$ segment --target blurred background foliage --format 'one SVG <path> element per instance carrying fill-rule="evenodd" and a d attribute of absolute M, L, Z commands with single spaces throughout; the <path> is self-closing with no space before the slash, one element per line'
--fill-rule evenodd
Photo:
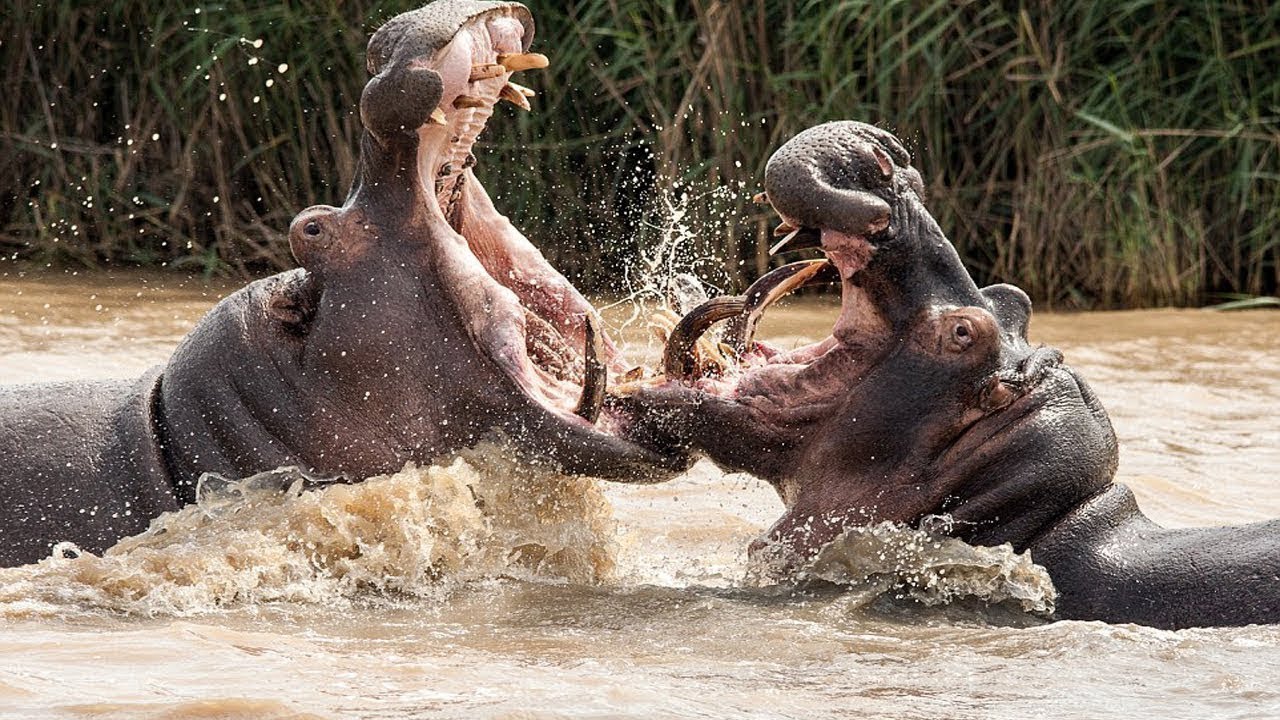
<path fill-rule="evenodd" d="M 1203 303 L 1222 296 L 1276 293 L 1280 259 L 1280 5 L 1267 0 L 967 1 L 956 0 L 531 0 L 539 26 L 535 48 L 552 57 L 552 69 L 520 79 L 540 92 L 531 115 L 504 105 L 481 140 L 479 174 L 501 207 L 574 281 L 599 292 L 644 249 L 677 227 L 715 257 L 721 284 L 742 285 L 778 261 L 765 255 L 776 218 L 751 202 L 771 150 L 803 128 L 830 119 L 862 119 L 893 130 L 907 143 L 927 182 L 930 206 L 980 282 L 1014 281 L 1042 303 L 1079 308 Z M 355 108 L 366 77 L 362 53 L 368 34 L 384 20 L 418 3 L 396 0 L 182 3 L 153 0 L 13 0 L 0 16 L 0 246 L 5 260 L 82 266 L 161 265 L 216 274 L 253 275 L 292 265 L 284 233 L 294 212 L 313 203 L 341 203 L 351 179 L 360 128 Z"/>

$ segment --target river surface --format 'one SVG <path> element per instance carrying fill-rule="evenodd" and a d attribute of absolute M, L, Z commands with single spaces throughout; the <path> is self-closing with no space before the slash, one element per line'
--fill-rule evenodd
<path fill-rule="evenodd" d="M 481 448 L 448 463 L 316 493 L 252 498 L 244 507 L 192 507 L 160 521 L 167 532 L 125 541 L 101 558 L 85 556 L 0 572 L 0 718 L 780 717 L 1009 718 L 1280 718 L 1280 626 L 1170 631 L 1088 622 L 1045 623 L 1033 612 L 1040 589 L 1026 558 L 983 556 L 984 567 L 999 567 L 982 583 L 950 587 L 954 600 L 883 587 L 839 592 L 772 587 L 752 579 L 744 548 L 782 512 L 773 491 L 751 476 L 724 474 L 704 462 L 668 484 L 635 487 L 535 474 L 510 462 L 498 448 Z M 1133 487 L 1145 512 L 1170 527 L 1238 523 L 1280 516 L 1280 312 L 1161 311 L 1044 315 L 1033 318 L 1032 339 L 1059 347 L 1102 397 L 1122 442 L 1119 479 Z M 163 360 L 204 311 L 231 288 L 160 275 L 20 277 L 0 269 L 0 383 L 132 376 Z M 763 334 L 784 345 L 824 336 L 835 314 L 823 301 L 798 300 L 768 317 Z"/>

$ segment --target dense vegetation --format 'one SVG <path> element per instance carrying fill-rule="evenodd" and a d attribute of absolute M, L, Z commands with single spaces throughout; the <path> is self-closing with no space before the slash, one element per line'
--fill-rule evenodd
<path fill-rule="evenodd" d="M 826 119 L 857 118 L 881 124 L 904 137 L 926 178 L 932 208 L 980 281 L 1013 280 L 1042 301 L 1069 307 L 1198 303 L 1229 294 L 1275 293 L 1280 265 L 1280 5 L 1269 0 L 967 1 L 959 0 L 531 0 L 540 27 L 536 48 L 552 57 L 552 69 L 521 80 L 541 91 L 532 114 L 502 108 L 484 138 L 479 172 L 503 209 L 573 278 L 596 289 L 675 228 L 724 260 L 701 270 L 737 284 L 764 270 L 773 218 L 750 202 L 770 150 L 800 129 Z M 364 80 L 363 47 L 368 32 L 413 1 L 315 0 L 284 4 L 228 0 L 201 5 L 144 0 L 15 0 L 0 18 L 0 245 L 5 259 L 66 264 L 164 264 L 213 272 L 254 273 L 292 264 L 282 234 L 294 212 L 314 202 L 340 203 L 351 178 L 359 126 L 354 109 Z"/>

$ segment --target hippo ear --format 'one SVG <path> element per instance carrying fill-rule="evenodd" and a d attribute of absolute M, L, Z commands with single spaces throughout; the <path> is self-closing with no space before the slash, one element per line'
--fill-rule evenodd
<path fill-rule="evenodd" d="M 988 301 L 990 310 L 998 321 L 1002 332 L 1026 340 L 1032 307 L 1030 299 L 1024 291 L 1010 284 L 997 284 L 982 289 L 981 292 Z"/>
<path fill-rule="evenodd" d="M 270 318 L 280 323 L 288 333 L 300 336 L 304 334 L 314 316 L 319 293 L 319 282 L 314 274 L 299 270 L 282 276 L 278 282 L 268 289 L 265 311 Z"/>

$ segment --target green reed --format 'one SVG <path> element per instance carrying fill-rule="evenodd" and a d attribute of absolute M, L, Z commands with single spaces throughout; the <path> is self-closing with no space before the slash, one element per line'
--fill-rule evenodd
<path fill-rule="evenodd" d="M 698 236 L 693 253 L 719 255 L 723 267 L 701 269 L 740 285 L 779 261 L 765 255 L 775 218 L 752 204 L 769 152 L 792 134 L 821 120 L 855 118 L 894 130 L 912 150 L 930 191 L 928 203 L 980 282 L 1015 281 L 1040 301 L 1067 308 L 1204 303 L 1229 294 L 1274 294 L 1280 277 L 1280 21 L 1280 5 L 1262 0 L 977 3 L 954 0 L 583 0 L 530 3 L 539 24 L 538 48 L 553 58 L 552 70 L 520 79 L 540 92 L 533 114 L 500 108 L 482 141 L 480 174 L 502 208 L 572 277 L 594 289 L 611 290 L 611 278 L 661 235 L 667 214 L 659 200 L 687 194 L 683 223 Z M 144 0 L 19 0 L 0 21 L 0 250 L 5 257 L 61 264 L 164 264 L 220 273 L 255 273 L 291 264 L 284 232 L 293 213 L 314 202 L 340 202 L 350 181 L 359 129 L 356 103 L 365 79 L 362 48 L 371 29 L 414 2 L 321 0 L 268 6 L 239 0 L 196 6 Z"/>

